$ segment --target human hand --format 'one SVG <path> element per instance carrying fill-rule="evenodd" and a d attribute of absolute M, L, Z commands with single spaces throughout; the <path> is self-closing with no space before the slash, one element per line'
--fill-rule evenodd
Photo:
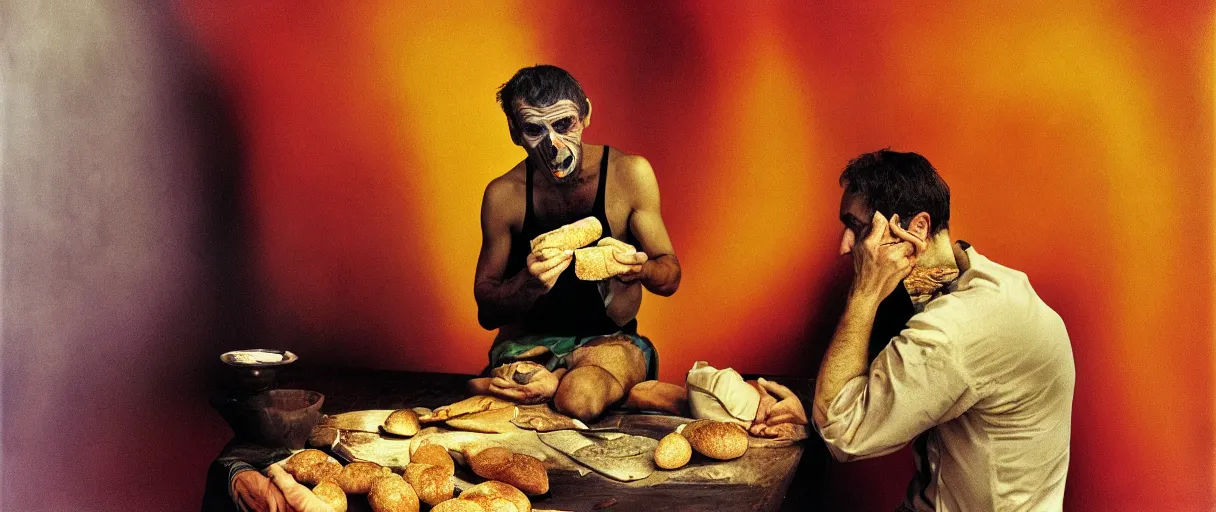
<path fill-rule="evenodd" d="M 289 506 L 285 510 L 299 512 L 335 512 L 333 507 L 326 503 L 313 493 L 310 489 L 299 483 L 276 462 L 265 470 L 276 488 L 282 491 L 282 494 Z"/>
<path fill-rule="evenodd" d="M 504 364 L 493 370 L 487 391 L 493 395 L 523 404 L 534 404 L 548 402 L 556 392 L 559 382 L 559 378 L 544 366 L 530 361 L 518 361 L 512 363 Z"/>
<path fill-rule="evenodd" d="M 235 475 L 233 482 L 233 494 L 237 502 L 246 509 L 258 512 L 286 512 L 292 510 L 282 492 L 272 483 L 270 479 L 256 471 L 250 470 L 240 472 Z"/>
<path fill-rule="evenodd" d="M 533 280 L 544 288 L 546 293 L 552 289 L 560 276 L 569 266 L 573 260 L 573 251 L 554 248 L 544 248 L 536 250 L 529 254 L 526 261 L 526 267 Z"/>
<path fill-rule="evenodd" d="M 774 437 L 783 430 L 775 427 L 785 424 L 807 425 L 808 421 L 804 407 L 799 397 L 786 386 L 760 378 L 756 387 L 761 394 L 760 404 L 757 410 L 756 417 L 749 431 L 754 435 L 764 437 Z"/>
<path fill-rule="evenodd" d="M 626 267 L 627 269 L 613 277 L 618 280 L 625 283 L 631 283 L 636 281 L 642 277 L 644 265 L 648 260 L 648 256 L 644 252 L 640 252 L 632 245 L 610 237 L 602 240 L 598 245 L 605 246 L 609 246 L 613 248 L 613 259 L 618 263 Z"/>
<path fill-rule="evenodd" d="M 910 273 L 918 255 L 927 249 L 928 243 L 900 228 L 898 214 L 892 216 L 890 221 L 875 211 L 869 233 L 860 243 L 854 245 L 852 249 L 855 274 L 850 293 L 851 297 L 861 297 L 880 301 L 891 293 L 902 279 Z"/>

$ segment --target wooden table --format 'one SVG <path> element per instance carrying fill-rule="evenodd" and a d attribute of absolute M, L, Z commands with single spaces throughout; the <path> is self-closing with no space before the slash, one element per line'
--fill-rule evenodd
<path fill-rule="evenodd" d="M 550 470 L 550 494 L 534 499 L 536 508 L 578 511 L 653 511 L 664 510 L 769 511 L 780 510 L 803 453 L 803 443 L 777 448 L 752 448 L 740 459 L 729 463 L 737 470 L 748 471 L 750 485 L 713 480 L 673 482 L 655 475 L 635 482 L 625 483 L 609 479 L 593 472 L 580 476 L 579 472 Z M 328 414 L 370 409 L 393 409 L 418 406 L 432 408 L 466 398 L 465 384 L 470 375 L 361 370 L 320 369 L 298 366 L 282 370 L 278 376 L 278 387 L 315 390 L 325 395 L 322 411 Z M 623 432 L 657 439 L 670 432 L 652 428 L 644 418 L 636 419 L 631 415 L 620 424 Z M 776 378 L 800 394 L 808 405 L 813 384 L 805 379 Z M 692 464 L 721 464 L 696 456 Z M 366 503 L 356 498 L 352 503 L 352 511 Z"/>

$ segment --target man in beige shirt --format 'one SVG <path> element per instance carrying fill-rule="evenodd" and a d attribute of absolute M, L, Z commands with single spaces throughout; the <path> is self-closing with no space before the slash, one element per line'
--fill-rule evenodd
<path fill-rule="evenodd" d="M 962 240 L 952 244 L 949 233 L 949 189 L 928 161 L 921 155 L 885 150 L 863 155 L 849 163 L 840 179 L 844 190 L 840 211 L 845 226 L 840 251 L 853 257 L 855 273 L 846 307 L 818 374 L 812 421 L 836 458 L 845 461 L 888 454 L 912 442 L 918 471 L 899 510 L 926 511 L 1061 510 L 1068 465 L 1071 412 L 1075 375 L 1071 345 L 1062 319 L 1036 295 L 1025 274 L 990 261 Z M 867 365 L 867 346 L 877 306 L 900 285 L 906 287 L 917 312 L 871 363 Z"/>

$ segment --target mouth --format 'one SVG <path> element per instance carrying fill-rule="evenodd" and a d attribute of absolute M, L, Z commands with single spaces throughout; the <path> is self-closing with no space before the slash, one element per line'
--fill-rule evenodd
<path fill-rule="evenodd" d="M 569 175 L 572 171 L 573 153 L 569 153 L 564 160 L 555 163 L 553 170 L 554 175 L 559 178 L 563 178 Z"/>

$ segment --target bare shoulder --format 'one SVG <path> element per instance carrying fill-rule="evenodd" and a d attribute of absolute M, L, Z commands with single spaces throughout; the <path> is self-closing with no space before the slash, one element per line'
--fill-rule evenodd
<path fill-rule="evenodd" d="M 502 175 L 490 181 L 486 186 L 482 205 L 483 213 L 495 218 L 513 225 L 518 222 L 522 222 L 526 187 L 524 166 L 522 162 Z"/>
<path fill-rule="evenodd" d="M 612 168 L 612 174 L 618 183 L 627 189 L 633 191 L 647 190 L 658 187 L 653 168 L 649 161 L 642 156 L 619 151 L 614 149 L 610 156 L 609 162 Z"/>

